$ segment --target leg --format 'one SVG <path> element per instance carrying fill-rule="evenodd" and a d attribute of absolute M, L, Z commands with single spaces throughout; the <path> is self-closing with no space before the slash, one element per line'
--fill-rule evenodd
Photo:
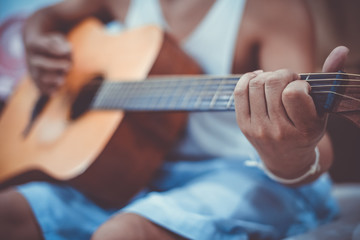
<path fill-rule="evenodd" d="M 167 230 L 136 214 L 130 213 L 121 213 L 116 215 L 100 227 L 95 233 L 92 238 L 92 240 L 105 240 L 140 239 L 161 239 L 166 240 L 183 239 L 183 238 Z"/>
<path fill-rule="evenodd" d="M 0 192 L 0 239 L 43 239 L 39 226 L 31 209 L 27 201 L 20 193 L 13 189 L 7 189 L 7 190 Z"/>
<path fill-rule="evenodd" d="M 56 239 L 60 240 L 77 239 L 90 239 L 91 236 L 100 225 L 108 220 L 118 210 L 114 209 L 104 209 L 98 206 L 80 192 L 66 184 L 57 184 L 45 182 L 32 182 L 20 186 L 16 189 L 26 200 L 29 204 L 45 239 Z M 27 237 L 22 239 L 29 239 Z"/>
<path fill-rule="evenodd" d="M 129 204 L 121 212 L 137 214 L 166 229 L 189 239 L 279 239 L 305 231 L 331 219 L 334 212 L 333 200 L 330 196 L 330 184 L 328 179 L 322 178 L 312 184 L 299 188 L 289 188 L 268 179 L 261 170 L 249 167 L 237 159 L 216 159 L 212 161 L 174 163 L 173 169 L 170 165 L 164 170 L 169 171 L 161 180 L 167 184 L 159 185 L 163 187 L 160 192 L 151 192 Z M 115 228 L 120 228 L 120 224 L 113 221 L 113 227 L 105 228 L 106 225 L 110 226 L 110 222 L 99 228 L 98 233 L 106 234 L 106 232 L 121 233 L 114 238 L 110 235 L 107 239 L 125 239 L 120 237 L 125 233 L 125 228 L 122 223 L 120 231 Z M 133 228 L 139 236 L 134 239 L 140 239 L 145 235 L 138 229 L 145 229 L 141 224 Z M 182 176 L 189 176 L 183 182 L 179 181 Z M 166 237 L 156 237 L 150 236 L 155 239 L 161 239 Z M 202 174 L 201 169 L 205 169 Z"/>

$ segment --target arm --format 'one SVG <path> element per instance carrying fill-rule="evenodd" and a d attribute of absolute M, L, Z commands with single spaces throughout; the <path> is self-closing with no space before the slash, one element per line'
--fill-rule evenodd
<path fill-rule="evenodd" d="M 321 170 L 314 175 L 298 183 L 303 184 L 315 179 L 330 167 L 333 157 L 331 144 L 325 132 L 327 116 L 323 117 L 318 116 L 312 99 L 309 94 L 310 86 L 304 81 L 298 81 L 298 75 L 288 70 L 281 70 L 273 72 L 256 72 L 245 74 L 240 80 L 235 92 L 235 98 L 237 117 L 240 128 L 257 150 L 265 166 L 274 174 L 285 179 L 294 179 L 306 173 L 314 162 L 316 155 L 314 147 L 318 146 L 320 154 L 320 162 Z M 306 7 L 302 1 L 291 1 L 275 0 L 264 8 L 262 1 L 249 1 L 253 6 L 247 7 L 252 14 L 258 30 L 254 33 L 259 46 L 259 66 L 267 71 L 282 68 L 287 68 L 301 72 L 312 72 L 314 63 L 314 39 L 311 20 Z M 340 66 L 334 66 L 325 70 L 333 70 Z"/>
<path fill-rule="evenodd" d="M 71 67 L 71 47 L 66 39 L 66 34 L 72 27 L 85 18 L 90 17 L 96 17 L 104 22 L 109 21 L 115 17 L 118 19 L 123 19 L 126 12 L 120 10 L 127 9 L 128 0 L 114 2 L 109 0 L 65 0 L 55 5 L 39 10 L 30 17 L 26 23 L 23 34 L 28 66 L 30 74 L 42 93 L 50 96 L 63 82 L 65 75 Z M 120 8 L 117 15 L 112 11 L 116 11 L 115 7 Z"/>

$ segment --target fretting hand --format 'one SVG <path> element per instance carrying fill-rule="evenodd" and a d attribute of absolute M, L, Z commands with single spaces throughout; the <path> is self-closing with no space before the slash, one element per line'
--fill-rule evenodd
<path fill-rule="evenodd" d="M 324 135 L 327 119 L 327 115 L 323 116 L 319 116 L 316 111 L 315 105 L 310 95 L 310 85 L 305 81 L 299 80 L 299 75 L 289 70 L 279 70 L 272 72 L 267 72 L 257 71 L 248 73 L 242 76 L 237 85 L 235 92 L 235 101 L 237 120 L 240 128 L 245 135 L 257 150 L 265 166 L 275 175 L 287 179 L 293 179 L 299 177 L 309 170 L 316 157 L 315 148 L 318 144 Z M 334 72 L 342 69 L 348 50 L 346 47 L 337 47 L 329 56 L 324 64 L 323 72 Z M 325 163 L 326 159 L 322 158 L 320 162 L 326 166 L 330 165 Z M 326 171 L 326 167 L 321 169 Z"/>

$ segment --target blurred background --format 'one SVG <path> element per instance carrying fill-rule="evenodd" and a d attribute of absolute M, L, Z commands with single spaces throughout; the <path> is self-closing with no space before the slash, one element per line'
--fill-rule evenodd
<path fill-rule="evenodd" d="M 340 202 L 344 215 L 358 216 L 351 221 L 348 218 L 343 221 L 341 219 L 332 225 L 328 226 L 312 235 L 307 235 L 297 239 L 360 239 L 360 238 L 352 238 L 357 230 L 359 236 L 360 234 L 360 224 L 356 229 L 356 223 L 359 224 L 359 219 L 360 211 L 359 207 L 360 197 L 360 129 L 343 119 L 335 115 L 330 117 L 328 127 L 329 132 L 332 138 L 335 149 L 335 161 L 330 171 L 331 176 L 335 182 L 337 187 L 343 185 L 342 183 L 351 184 L 352 188 L 335 188 L 335 193 Z M 316 51 L 317 61 L 317 71 L 321 71 L 322 64 L 329 52 L 335 47 L 339 45 L 344 45 L 350 48 L 350 54 L 345 69 L 346 72 L 360 74 L 360 0 L 348 0 L 344 1 L 334 0 L 305 0 L 309 4 L 314 20 L 314 28 L 316 32 L 316 38 L 317 46 Z M 24 52 L 21 35 L 22 27 L 28 16 L 37 9 L 62 0 L 0 0 L 0 114 L 3 107 L 14 89 L 26 72 L 26 64 L 24 60 Z M 335 232 L 347 237 L 336 238 L 337 234 L 329 236 L 328 231 Z"/>
<path fill-rule="evenodd" d="M 26 0 L 1 0 L 0 3 L 0 110 L 16 85 L 24 75 L 26 72 L 26 65 L 24 59 L 24 52 L 21 34 L 23 25 L 27 17 L 32 13 L 38 9 L 57 2 L 61 0 L 34 0 L 30 1 Z"/>
<path fill-rule="evenodd" d="M 321 67 L 324 60 L 328 54 L 335 46 L 344 45 L 350 48 L 350 53 L 345 67 L 345 71 L 351 73 L 360 73 L 360 16 L 359 12 L 360 6 L 360 1 L 356 0 L 339 1 L 335 0 L 318 0 L 314 1 L 308 0 L 314 20 L 317 40 L 317 63 L 318 71 L 321 71 Z M 334 115 L 330 117 L 328 126 L 335 148 L 335 161 L 330 172 L 333 179 L 337 182 L 360 182 L 360 129 L 354 126 L 350 123 Z"/>

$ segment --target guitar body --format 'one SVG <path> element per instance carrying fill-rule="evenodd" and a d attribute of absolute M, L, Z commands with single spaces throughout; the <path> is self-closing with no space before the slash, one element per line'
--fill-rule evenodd
<path fill-rule="evenodd" d="M 6 106 L 0 120 L 0 182 L 2 188 L 35 180 L 44 180 L 65 182 L 77 188 L 100 205 L 108 207 L 121 207 L 142 188 L 149 182 L 161 164 L 165 156 L 181 134 L 186 123 L 186 113 L 127 113 L 120 111 L 88 111 L 75 119 L 70 118 L 73 104 L 81 89 L 97 74 L 113 81 L 145 79 L 149 74 L 200 74 L 200 68 L 178 48 L 175 42 L 167 35 L 155 27 L 149 26 L 115 35 L 106 34 L 101 24 L 92 18 L 78 25 L 69 35 L 73 50 L 73 67 L 63 87 L 49 99 L 44 108 L 35 120 L 28 133 L 24 134 L 35 104 L 40 96 L 38 91 L 31 79 L 25 78 L 13 95 Z"/>

